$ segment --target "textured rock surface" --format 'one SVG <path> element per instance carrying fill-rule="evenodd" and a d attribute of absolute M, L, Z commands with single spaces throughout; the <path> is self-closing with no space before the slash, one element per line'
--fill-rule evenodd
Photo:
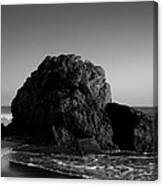
<path fill-rule="evenodd" d="M 105 110 L 109 117 L 112 123 L 113 134 L 113 142 L 116 143 L 121 150 L 134 150 L 138 152 L 152 151 L 155 150 L 156 145 L 154 141 L 154 134 L 156 135 L 157 133 L 154 128 L 154 125 L 152 119 L 149 115 L 137 110 L 127 106 L 118 104 L 116 103 L 108 103 Z"/>
<path fill-rule="evenodd" d="M 78 149 L 78 145 L 77 141 L 86 138 L 94 139 L 99 147 L 103 149 L 111 149 L 114 145 L 112 141 L 112 131 L 109 118 L 104 112 L 104 108 L 107 103 L 111 102 L 111 96 L 110 85 L 105 82 L 105 75 L 104 71 L 100 66 L 96 66 L 87 60 L 83 62 L 79 56 L 71 55 L 62 55 L 58 57 L 48 57 L 41 63 L 36 71 L 32 72 L 30 77 L 28 77 L 23 86 L 18 91 L 16 96 L 12 102 L 12 106 L 11 108 L 13 116 L 11 127 L 14 135 L 23 135 L 32 137 L 43 142 L 54 144 L 60 147 L 65 147 L 66 149 L 73 148 L 74 150 Z"/>
<path fill-rule="evenodd" d="M 24 137 L 38 143 L 53 145 L 58 152 L 67 153 L 76 153 L 80 154 L 95 153 L 101 152 L 101 150 L 110 150 L 114 149 L 127 150 L 133 150 L 138 152 L 151 151 L 156 151 L 157 145 L 157 137 L 155 137 L 157 130 L 154 123 L 158 121 L 153 121 L 150 116 L 133 108 L 115 103 L 111 103 L 111 94 L 110 85 L 106 83 L 104 70 L 99 66 L 94 65 L 88 61 L 82 61 L 79 56 L 71 55 L 62 55 L 58 57 L 48 57 L 41 63 L 36 71 L 32 72 L 23 85 L 18 91 L 16 97 L 13 99 L 11 108 L 13 116 L 12 123 L 6 127 L 2 126 L 2 136 L 7 136 L 14 135 Z"/>
<path fill-rule="evenodd" d="M 78 144 L 79 150 L 82 154 L 83 155 L 91 153 L 101 153 L 101 149 L 96 140 L 94 139 L 89 138 L 85 138 L 85 139 L 78 140 Z"/>

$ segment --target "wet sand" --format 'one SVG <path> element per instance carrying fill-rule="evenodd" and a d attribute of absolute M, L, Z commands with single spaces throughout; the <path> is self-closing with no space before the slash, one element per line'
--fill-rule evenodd
<path fill-rule="evenodd" d="M 14 177 L 35 178 L 61 178 L 72 179 L 77 177 L 70 177 L 58 174 L 48 171 L 42 170 L 38 168 L 33 168 L 29 167 L 14 163 L 9 162 L 5 160 L 2 160 L 1 163 L 1 176 L 4 177 Z"/>
<path fill-rule="evenodd" d="M 33 167 L 30 167 L 14 163 L 10 162 L 9 161 L 7 158 L 1 156 L 1 177 L 16 177 L 33 178 L 61 178 L 72 179 L 76 178 L 80 179 L 78 177 L 68 176 L 63 175 L 52 172 L 37 168 Z M 14 147 L 20 144 L 20 142 L 16 142 L 6 141 L 2 140 L 1 143 L 1 152 L 2 154 L 6 152 L 12 147 Z"/>

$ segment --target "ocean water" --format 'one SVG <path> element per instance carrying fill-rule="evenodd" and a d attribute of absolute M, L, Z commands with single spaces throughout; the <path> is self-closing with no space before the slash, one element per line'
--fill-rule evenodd
<path fill-rule="evenodd" d="M 119 152 L 108 152 L 106 151 L 101 154 L 92 154 L 85 156 L 79 156 L 59 154 L 49 153 L 46 152 L 47 147 L 42 147 L 41 151 L 39 146 L 33 146 L 24 142 L 10 138 L 6 139 L 2 139 L 1 144 L 1 172 L 2 176 L 7 177 L 28 177 L 63 178 L 73 178 L 96 179 L 119 180 L 156 180 L 158 176 L 158 172 L 157 161 L 158 160 L 157 153 L 153 154 L 144 153 L 143 155 L 137 154 L 134 152 Z M 5 120 L 7 124 L 12 120 L 11 109 L 6 107 L 1 110 L 1 122 Z M 144 110 L 149 113 L 153 114 L 152 108 L 140 108 L 140 110 Z"/>

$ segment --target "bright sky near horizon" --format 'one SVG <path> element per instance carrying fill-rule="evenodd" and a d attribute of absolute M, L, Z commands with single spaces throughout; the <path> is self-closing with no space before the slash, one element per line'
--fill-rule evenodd
<path fill-rule="evenodd" d="M 149 106 L 153 105 L 153 2 L 111 3 L 78 4 L 28 5 L 12 5 L 2 6 L 1 13 L 1 21 L 2 25 L 1 34 L 1 41 L 2 45 L 1 53 L 2 57 L 1 64 L 1 105 L 10 105 L 12 99 L 29 74 L 36 69 L 40 62 L 48 55 L 59 55 L 63 53 L 74 53 L 82 56 L 83 59 L 87 59 L 96 64 L 100 65 L 106 70 L 107 80 L 111 85 L 112 89 L 113 100 L 118 102 L 125 103 L 135 106 Z"/>

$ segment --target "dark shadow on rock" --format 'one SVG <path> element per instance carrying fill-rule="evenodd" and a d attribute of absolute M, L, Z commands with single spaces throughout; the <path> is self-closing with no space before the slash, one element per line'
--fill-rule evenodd
<path fill-rule="evenodd" d="M 135 109 L 131 107 L 125 105 L 121 105 L 116 103 L 108 103 L 105 109 L 106 112 L 111 120 L 113 133 L 113 142 L 118 145 L 121 150 L 134 150 L 138 152 L 153 151 L 154 151 L 155 147 L 154 140 L 154 122 L 153 124 L 152 119 L 149 115 Z"/>

